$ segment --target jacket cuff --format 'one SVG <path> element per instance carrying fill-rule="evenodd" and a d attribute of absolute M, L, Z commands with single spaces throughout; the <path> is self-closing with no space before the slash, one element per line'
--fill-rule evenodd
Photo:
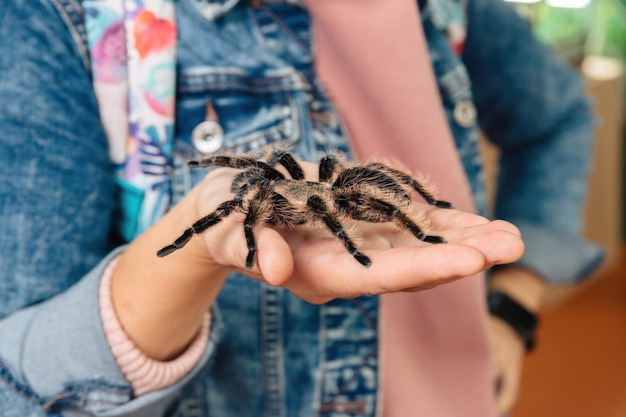
<path fill-rule="evenodd" d="M 578 282 L 587 277 L 599 267 L 604 259 L 604 250 L 598 245 L 580 237 L 546 229 L 546 228 L 529 222 L 509 220 L 518 227 L 521 232 L 526 248 L 524 255 L 515 264 L 526 268 L 535 272 L 550 284 L 569 284 Z"/>
<path fill-rule="evenodd" d="M 23 310 L 4 320 L 0 329 L 0 340 L 3 333 L 2 326 L 7 326 L 11 347 L 4 352 L 5 358 L 17 373 L 18 378 L 29 382 L 30 388 L 41 398 L 58 398 L 62 401 L 74 401 L 82 404 L 80 409 L 101 411 L 115 408 L 108 412 L 116 416 L 135 416 L 141 410 L 152 410 L 155 414 L 144 415 L 159 415 L 155 410 L 161 412 L 187 382 L 194 377 L 208 360 L 215 347 L 222 325 L 216 308 L 212 312 L 211 334 L 200 359 L 191 370 L 175 383 L 135 398 L 130 385 L 111 351 L 102 325 L 98 300 L 101 278 L 106 267 L 125 248 L 120 248 L 110 254 L 83 279 L 68 290 L 41 304 Z"/>
<path fill-rule="evenodd" d="M 107 266 L 102 277 L 99 296 L 100 312 L 103 326 L 108 343 L 120 369 L 132 386 L 134 395 L 138 396 L 162 388 L 179 380 L 193 368 L 200 360 L 207 346 L 209 330 L 210 314 L 206 312 L 201 328 L 192 342 L 184 352 L 176 358 L 170 361 L 158 361 L 147 356 L 139 349 L 127 335 L 118 319 L 113 306 L 111 296 L 111 279 L 119 258 L 115 258 Z"/>

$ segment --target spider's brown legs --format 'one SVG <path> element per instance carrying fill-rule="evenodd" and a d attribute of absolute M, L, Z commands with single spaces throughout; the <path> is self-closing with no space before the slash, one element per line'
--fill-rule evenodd
<path fill-rule="evenodd" d="M 236 194 L 235 199 L 242 199 L 250 189 L 258 188 L 262 183 L 268 183 L 269 180 L 263 176 L 264 173 L 262 169 L 258 168 L 251 168 L 236 175 L 235 176 L 231 184 L 230 191 Z"/>
<path fill-rule="evenodd" d="M 358 262 L 367 267 L 369 267 L 372 263 L 368 256 L 359 251 L 356 246 L 348 236 L 345 229 L 338 219 L 329 212 L 322 198 L 316 195 L 312 195 L 307 201 L 307 206 L 312 214 L 323 222 L 333 234 L 336 237 L 341 240 L 347 250 Z"/>
<path fill-rule="evenodd" d="M 441 200 L 438 200 L 416 180 L 416 179 L 400 170 L 395 169 L 381 163 L 375 162 L 367 165 L 370 167 L 385 172 L 394 177 L 403 184 L 411 186 L 417 193 L 421 195 L 428 204 L 442 208 L 453 208 L 453 204 L 449 202 Z"/>
<path fill-rule="evenodd" d="M 305 224 L 306 220 L 300 211 L 286 198 L 282 195 L 266 188 L 261 188 L 249 201 L 247 212 L 243 223 L 244 231 L 248 253 L 246 259 L 246 269 L 250 269 L 254 266 L 254 262 L 257 251 L 256 239 L 254 235 L 254 229 L 257 225 L 262 224 L 276 225 L 283 227 L 288 227 Z"/>
<path fill-rule="evenodd" d="M 231 200 L 220 204 L 216 210 L 195 222 L 191 227 L 187 229 L 171 244 L 164 247 L 157 252 L 157 257 L 163 257 L 168 255 L 175 251 L 184 247 L 195 234 L 199 234 L 218 223 L 224 218 L 231 214 L 234 209 L 240 206 L 241 202 L 240 200 Z"/>
<path fill-rule="evenodd" d="M 411 178 L 411 184 L 412 188 L 418 192 L 425 200 L 429 204 L 441 208 L 452 208 L 455 206 L 450 202 L 435 199 L 432 195 L 425 190 L 422 185 L 418 183 L 415 179 Z"/>
<path fill-rule="evenodd" d="M 277 225 L 281 227 L 288 227 L 302 225 L 306 223 L 306 217 L 303 212 L 282 195 L 276 192 L 271 192 L 268 199 L 273 209 L 268 219 L 268 224 Z"/>
<path fill-rule="evenodd" d="M 394 221 L 403 228 L 407 229 L 416 237 L 420 240 L 430 243 L 447 243 L 443 237 L 425 234 L 417 224 L 399 208 L 383 200 L 366 196 L 361 194 L 357 199 L 353 197 L 348 200 L 353 201 L 358 201 L 359 205 L 353 205 L 351 210 L 347 212 L 353 219 L 377 223 L 383 222 Z"/>
<path fill-rule="evenodd" d="M 271 166 L 264 162 L 249 158 L 242 157 L 218 155 L 206 158 L 198 161 L 194 160 L 188 162 L 189 167 L 200 167 L 218 166 L 242 169 L 253 168 L 259 168 L 263 170 L 264 175 L 267 179 L 280 180 L 286 178 L 280 172 Z"/>
<path fill-rule="evenodd" d="M 267 163 L 271 166 L 274 166 L 279 163 L 287 170 L 292 179 L 297 180 L 303 180 L 305 177 L 303 170 L 293 156 L 289 153 L 285 151 L 281 150 L 275 150 L 272 155 L 271 160 Z"/>
<path fill-rule="evenodd" d="M 269 197 L 267 190 L 261 189 L 250 199 L 246 215 L 243 224 L 245 238 L 248 251 L 245 267 L 249 270 L 253 268 L 257 249 L 256 240 L 254 234 L 254 229 L 259 223 L 263 224 L 268 223 L 268 217 L 270 213 L 268 210 L 267 201 Z"/>
<path fill-rule="evenodd" d="M 335 168 L 339 165 L 339 161 L 334 157 L 329 155 L 325 155 L 320 161 L 319 166 L 319 182 L 329 182 L 334 174 Z"/>
<path fill-rule="evenodd" d="M 249 270 L 253 267 L 257 250 L 256 242 L 253 230 L 257 223 L 258 212 L 253 208 L 251 203 L 251 208 L 248 212 L 244 221 L 244 233 L 246 241 L 248 252 L 246 259 L 246 263 L 245 267 Z"/>
<path fill-rule="evenodd" d="M 402 226 L 406 228 L 419 239 L 425 242 L 430 243 L 436 244 L 443 243 L 448 243 L 443 237 L 432 235 L 428 235 L 424 234 L 420 227 L 415 224 L 407 215 L 397 208 L 394 216 Z"/>

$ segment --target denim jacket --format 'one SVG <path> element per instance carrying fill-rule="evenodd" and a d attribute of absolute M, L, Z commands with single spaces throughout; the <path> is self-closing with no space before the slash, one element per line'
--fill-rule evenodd
<path fill-rule="evenodd" d="M 1 417 L 102 415 L 107 416 L 373 416 L 380 409 L 377 349 L 377 297 L 371 296 L 313 306 L 276 287 L 267 286 L 238 275 L 231 276 L 217 300 L 208 348 L 201 362 L 186 376 L 172 386 L 135 398 L 109 350 L 100 324 L 97 297 L 100 276 L 107 261 L 122 249 L 113 237 L 113 220 L 119 201 L 90 76 L 83 12 L 79 0 L 13 0 L 0 10 L 0 413 Z M 502 0 L 470 0 L 467 4 L 467 38 L 461 55 L 454 53 L 446 36 L 449 9 L 422 5 L 423 24 L 445 111 L 480 211 L 487 212 L 478 140 L 479 127 L 502 150 L 495 217 L 510 220 L 521 229 L 528 248 L 520 263 L 553 283 L 572 282 L 585 276 L 601 260 L 600 250 L 579 237 L 593 126 L 590 107 L 577 74 L 531 37 L 527 26 Z M 224 134 L 222 149 L 245 151 L 273 143 L 289 143 L 303 159 L 314 160 L 330 147 L 349 151 L 340 117 L 333 108 L 314 69 L 309 15 L 294 1 L 272 1 L 253 7 L 245 1 L 179 0 L 176 5 L 179 31 L 176 129 L 171 178 L 175 203 L 206 173 L 186 168 L 186 160 L 203 156 L 192 139 L 194 128 L 205 119 L 208 102 L 216 109 Z"/>

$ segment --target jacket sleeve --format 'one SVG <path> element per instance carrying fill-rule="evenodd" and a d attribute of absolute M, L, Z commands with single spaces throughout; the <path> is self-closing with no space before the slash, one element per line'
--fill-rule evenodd
<path fill-rule="evenodd" d="M 91 81 L 64 20 L 50 1 L 17 0 L 3 3 L 0 13 L 0 181 L 0 414 L 4 417 L 23 416 L 60 416 L 71 410 L 71 415 L 154 416 L 164 415 L 164 410 L 181 387 L 202 364 L 176 384 L 134 399 L 129 384 L 123 377 L 111 353 L 103 333 L 98 306 L 98 291 L 101 274 L 109 259 L 116 254 L 109 239 L 116 198 L 111 166 Z"/>
<path fill-rule="evenodd" d="M 489 139 L 499 147 L 501 154 L 494 217 L 510 221 L 519 227 L 526 244 L 526 251 L 519 263 L 553 283 L 575 282 L 585 277 L 599 265 L 603 256 L 600 247 L 581 238 L 582 211 L 591 164 L 594 123 L 591 106 L 578 73 L 558 57 L 556 53 L 535 39 L 528 24 L 520 18 L 510 4 L 499 0 L 468 0 L 468 32 L 463 56 L 471 81 L 481 127 Z"/>

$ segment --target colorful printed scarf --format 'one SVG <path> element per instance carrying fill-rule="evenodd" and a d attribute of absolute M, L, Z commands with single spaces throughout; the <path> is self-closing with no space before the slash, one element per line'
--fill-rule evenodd
<path fill-rule="evenodd" d="M 116 168 L 117 179 L 121 189 L 121 203 L 122 211 L 119 225 L 121 236 L 130 241 L 157 220 L 168 208 L 170 197 L 170 178 L 173 137 L 175 94 L 176 26 L 174 16 L 174 3 L 170 0 L 85 0 L 84 6 L 93 73 L 94 86 L 100 106 L 101 117 L 109 142 L 110 157 Z"/>

